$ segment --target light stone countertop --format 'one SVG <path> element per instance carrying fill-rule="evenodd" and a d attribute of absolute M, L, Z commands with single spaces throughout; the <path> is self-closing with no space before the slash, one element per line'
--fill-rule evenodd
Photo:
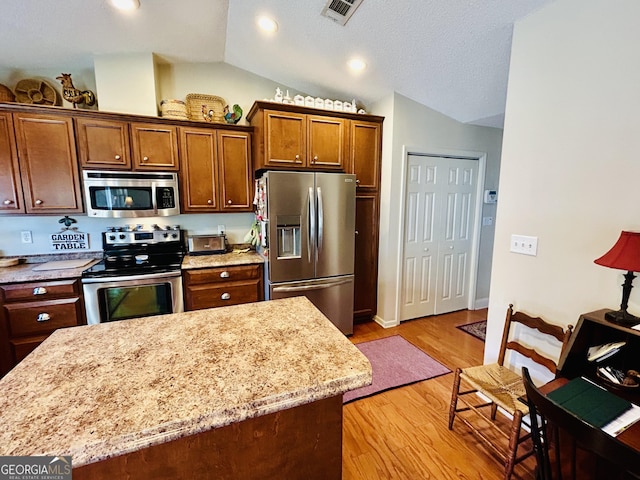
<path fill-rule="evenodd" d="M 236 253 L 232 252 L 221 254 L 197 255 L 188 255 L 183 259 L 182 266 L 182 270 L 204 268 L 221 267 L 237 265 L 260 264 L 265 262 L 265 257 L 254 251 Z"/>
<path fill-rule="evenodd" d="M 303 296 L 278 300 L 69 328 L 57 330 L 0 381 L 0 455 L 71 455 L 76 467 L 233 423 L 337 395 L 371 383 L 371 366 L 365 356 Z"/>

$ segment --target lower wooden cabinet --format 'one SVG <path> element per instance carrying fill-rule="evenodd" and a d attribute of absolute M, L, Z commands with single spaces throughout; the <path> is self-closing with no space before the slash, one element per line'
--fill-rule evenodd
<path fill-rule="evenodd" d="M 68 279 L 67 280 L 21 283 L 0 285 L 1 304 L 0 319 L 0 375 L 4 375 L 49 336 L 55 329 L 80 325 L 84 323 L 84 310 L 82 301 L 80 279 Z"/>
<path fill-rule="evenodd" d="M 263 275 L 263 264 L 251 264 L 249 265 L 236 265 L 232 266 L 186 270 L 183 270 L 185 310 L 187 311 L 246 303 L 264 300 Z"/>

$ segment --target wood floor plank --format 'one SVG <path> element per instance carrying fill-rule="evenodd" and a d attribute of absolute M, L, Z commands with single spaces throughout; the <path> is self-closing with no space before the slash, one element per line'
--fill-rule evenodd
<path fill-rule="evenodd" d="M 460 422 L 456 422 L 452 431 L 448 430 L 448 414 L 453 378 L 452 373 L 354 401 L 344 406 L 343 447 L 343 480 L 376 480 L 385 479 L 402 480 L 431 479 L 500 480 L 503 476 L 503 464 Z M 399 334 L 451 370 L 483 363 L 484 342 L 455 327 L 485 319 L 487 310 L 465 311 L 404 322 L 400 326 L 386 329 L 372 322 L 355 325 L 351 342 L 358 343 Z M 535 459 L 531 458 L 515 468 L 512 480 L 534 480 Z"/>

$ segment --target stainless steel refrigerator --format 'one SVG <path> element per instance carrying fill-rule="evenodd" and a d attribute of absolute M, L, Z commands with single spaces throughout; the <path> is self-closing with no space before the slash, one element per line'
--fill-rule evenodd
<path fill-rule="evenodd" d="M 264 193 L 266 215 L 264 229 L 268 254 L 265 272 L 265 295 L 268 300 L 304 295 L 346 335 L 353 334 L 354 254 L 355 218 L 355 175 L 334 173 L 268 171 L 259 181 L 259 186 Z"/>

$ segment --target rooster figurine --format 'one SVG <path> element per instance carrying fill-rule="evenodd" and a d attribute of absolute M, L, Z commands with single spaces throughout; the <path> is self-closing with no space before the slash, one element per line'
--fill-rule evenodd
<path fill-rule="evenodd" d="M 227 104 L 224 108 L 224 117 L 226 122 L 230 124 L 236 124 L 241 119 L 243 112 L 241 108 L 238 104 L 233 104 L 233 112 L 229 112 L 229 107 Z"/>
<path fill-rule="evenodd" d="M 71 74 L 61 73 L 61 75 L 55 78 L 61 82 L 63 89 L 63 98 L 73 104 L 73 108 L 76 108 L 76 105 L 84 103 L 88 106 L 93 106 L 96 101 L 95 94 L 89 90 L 80 90 L 74 87 L 71 77 Z"/>

